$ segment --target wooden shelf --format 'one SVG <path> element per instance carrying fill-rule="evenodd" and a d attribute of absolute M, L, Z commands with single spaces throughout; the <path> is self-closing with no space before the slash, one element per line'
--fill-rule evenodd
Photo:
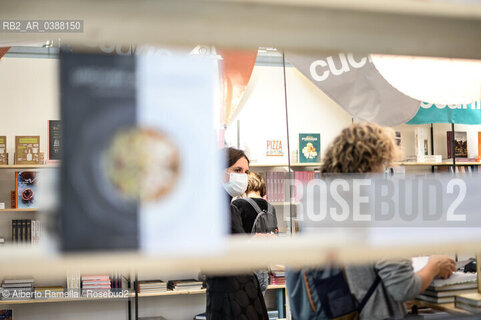
<path fill-rule="evenodd" d="M 267 164 L 255 163 L 251 163 L 253 164 L 249 164 L 249 167 L 255 168 L 260 167 L 260 168 L 277 167 L 282 168 L 286 168 L 289 166 L 286 164 Z M 320 167 L 322 163 L 292 163 L 291 166 L 291 168 L 303 168 L 316 167 Z"/>
<path fill-rule="evenodd" d="M 401 162 L 395 163 L 396 165 L 405 166 L 451 166 L 453 165 L 452 161 L 445 161 L 441 162 Z M 456 166 L 474 166 L 481 165 L 481 162 L 460 162 L 456 161 Z"/>
<path fill-rule="evenodd" d="M 138 296 L 139 298 L 144 297 L 167 296 L 186 295 L 205 294 L 206 290 L 207 289 L 200 289 L 198 290 L 181 290 L 177 291 L 175 290 L 162 292 L 154 293 L 139 293 Z M 268 285 L 267 290 L 284 289 L 285 289 L 285 285 Z M 131 293 L 132 297 L 134 297 L 136 293 Z"/>
<path fill-rule="evenodd" d="M 82 296 L 75 298 L 71 297 L 57 298 L 43 298 L 33 299 L 11 300 L 0 300 L 0 305 L 13 305 L 25 304 L 48 303 L 63 303 L 67 302 L 88 301 L 103 301 L 110 300 L 114 301 L 119 300 L 125 300 L 131 298 L 131 292 L 126 296 L 98 297 L 86 297 Z"/>
<path fill-rule="evenodd" d="M 426 307 L 431 308 L 435 310 L 441 311 L 456 315 L 470 315 L 471 313 L 467 311 L 462 309 L 456 308 L 454 303 L 438 304 L 415 299 L 416 300 L 409 301 L 408 304 L 411 305 L 416 305 L 420 307 Z"/>
<path fill-rule="evenodd" d="M 56 303 L 65 302 L 88 301 L 94 301 L 117 300 L 123 300 L 136 297 L 134 292 L 130 292 L 124 296 L 98 297 L 86 297 L 82 296 L 78 297 L 50 298 L 29 299 L 15 300 L 0 300 L 0 305 L 28 304 L 43 303 Z M 170 291 L 154 293 L 139 293 L 138 296 L 140 298 L 148 297 L 169 296 L 188 295 L 205 294 L 207 289 L 200 289 L 198 290 L 188 290 Z M 284 289 L 286 285 L 269 285 L 267 290 Z"/>
<path fill-rule="evenodd" d="M 46 165 L 0 165 L 0 169 L 13 169 L 11 170 L 18 169 L 46 169 L 57 168 L 60 166 L 57 164 L 50 164 Z"/>
<path fill-rule="evenodd" d="M 0 213 L 20 212 L 38 212 L 39 210 L 40 209 L 25 208 L 27 209 L 12 208 L 9 208 L 5 209 L 0 209 Z"/>
<path fill-rule="evenodd" d="M 204 294 L 205 294 L 206 290 L 207 289 L 201 289 L 197 290 L 178 290 L 180 291 L 170 290 L 169 291 L 154 293 L 156 292 L 150 293 L 139 293 L 138 296 L 139 298 L 146 297 L 167 296 L 187 295 Z M 134 297 L 136 293 L 131 293 L 132 297 Z"/>

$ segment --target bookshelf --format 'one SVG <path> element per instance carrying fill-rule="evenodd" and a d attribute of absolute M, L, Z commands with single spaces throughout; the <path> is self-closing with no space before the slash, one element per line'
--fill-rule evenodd
<path fill-rule="evenodd" d="M 27 304 L 50 303 L 61 303 L 81 301 L 90 301 L 97 302 L 95 301 L 116 300 L 126 300 L 131 298 L 135 298 L 135 292 L 130 291 L 125 295 L 114 296 L 108 297 L 86 297 L 82 296 L 78 297 L 71 297 L 49 298 L 28 299 L 10 300 L 0 300 L 0 305 L 12 305 Z M 164 292 L 152 293 L 138 293 L 137 298 L 150 297 L 175 296 L 190 295 L 205 294 L 207 289 L 199 289 L 201 290 L 168 291 Z M 274 290 L 285 289 L 285 285 L 269 285 L 266 290 Z"/>
<path fill-rule="evenodd" d="M 431 162 L 426 162 L 404 161 L 393 163 L 398 166 L 453 166 L 453 161 Z M 249 167 L 252 168 L 273 168 L 277 167 L 282 168 L 286 168 L 289 166 L 286 164 L 250 164 Z M 297 164 L 291 164 L 291 168 L 319 168 L 322 164 L 322 162 L 318 163 L 306 164 L 295 163 Z M 476 161 L 472 161 L 460 162 L 456 161 L 456 166 L 470 166 L 481 165 L 481 162 Z"/>
<path fill-rule="evenodd" d="M 133 294 L 129 293 L 126 297 L 119 296 L 107 297 L 83 297 L 83 296 L 75 298 L 71 297 L 57 298 L 42 298 L 34 299 L 4 300 L 0 300 L 0 305 L 20 305 L 29 304 L 52 303 L 61 303 L 83 301 L 93 301 L 118 300 L 126 300 L 131 298 Z"/>
<path fill-rule="evenodd" d="M 456 308 L 454 303 L 439 304 L 426 302 L 427 301 L 417 300 L 407 302 L 411 305 L 415 305 L 419 307 L 424 307 L 431 308 L 435 310 L 447 312 L 454 315 L 471 315 L 471 313 L 462 309 Z"/>
<path fill-rule="evenodd" d="M 8 213 L 25 212 L 39 212 L 39 209 L 35 209 L 27 208 L 23 209 L 15 208 L 9 208 L 5 209 L 0 209 L 0 214 L 3 213 Z"/>
<path fill-rule="evenodd" d="M 400 162 L 396 163 L 396 165 L 405 166 L 453 166 L 453 162 L 451 161 L 445 161 L 441 162 Z M 481 162 L 456 162 L 456 166 L 474 166 L 481 165 Z"/>
<path fill-rule="evenodd" d="M 256 163 L 252 163 L 248 165 L 251 168 L 273 168 L 277 167 L 282 168 L 287 168 L 289 164 L 264 164 Z M 322 163 L 318 162 L 319 163 L 295 163 L 291 164 L 291 168 L 313 168 L 317 167 L 318 168 L 320 167 Z"/>
<path fill-rule="evenodd" d="M 24 169 L 54 169 L 59 167 L 59 165 L 57 164 L 48 164 L 46 165 L 40 164 L 36 165 L 0 165 L 0 169 L 9 169 L 13 170 Z"/>

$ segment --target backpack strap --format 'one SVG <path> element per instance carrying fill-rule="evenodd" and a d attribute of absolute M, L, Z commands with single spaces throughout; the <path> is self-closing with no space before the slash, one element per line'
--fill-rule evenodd
<path fill-rule="evenodd" d="M 253 234 L 256 226 L 256 224 L 259 218 L 264 212 L 253 199 L 252 199 L 248 197 L 246 198 L 244 198 L 255 210 L 257 213 L 257 215 L 254 221 L 251 231 Z"/>
<path fill-rule="evenodd" d="M 242 199 L 245 200 L 254 208 L 258 215 L 259 214 L 263 212 L 263 211 L 258 205 L 252 198 L 247 197 Z"/>
<path fill-rule="evenodd" d="M 381 281 L 381 277 L 376 273 L 376 277 L 374 281 L 363 298 L 361 302 L 358 307 L 358 311 L 360 314 L 362 310 L 374 292 Z"/>

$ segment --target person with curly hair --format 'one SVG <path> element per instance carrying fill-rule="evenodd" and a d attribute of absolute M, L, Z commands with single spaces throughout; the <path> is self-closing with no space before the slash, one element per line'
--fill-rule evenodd
<path fill-rule="evenodd" d="M 369 123 L 356 123 L 342 130 L 341 134 L 336 137 L 326 151 L 321 169 L 321 173 L 381 173 L 395 161 L 400 158 L 400 149 L 395 145 L 394 132 L 391 128 L 383 127 Z"/>
<path fill-rule="evenodd" d="M 407 313 L 404 306 L 404 302 L 412 299 L 425 290 L 436 276 L 447 278 L 456 270 L 456 265 L 453 259 L 446 256 L 431 256 L 426 266 L 418 272 L 414 272 L 410 259 L 404 259 L 379 261 L 374 264 L 366 265 L 345 265 L 345 276 L 352 294 L 360 302 L 378 276 L 382 279 L 360 314 L 360 319 L 397 319 L 404 318 Z M 382 173 L 399 158 L 400 152 L 395 143 L 393 130 L 370 123 L 356 123 L 342 130 L 341 134 L 335 138 L 326 151 L 323 163 L 320 170 L 322 175 L 327 175 L 353 173 Z"/>

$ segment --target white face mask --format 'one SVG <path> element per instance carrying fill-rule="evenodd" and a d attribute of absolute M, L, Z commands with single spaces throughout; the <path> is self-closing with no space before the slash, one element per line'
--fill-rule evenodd
<path fill-rule="evenodd" d="M 233 197 L 240 196 L 245 193 L 246 190 L 248 185 L 248 179 L 247 174 L 234 173 L 230 173 L 229 182 L 225 183 L 224 182 L 224 187 L 227 192 Z"/>

